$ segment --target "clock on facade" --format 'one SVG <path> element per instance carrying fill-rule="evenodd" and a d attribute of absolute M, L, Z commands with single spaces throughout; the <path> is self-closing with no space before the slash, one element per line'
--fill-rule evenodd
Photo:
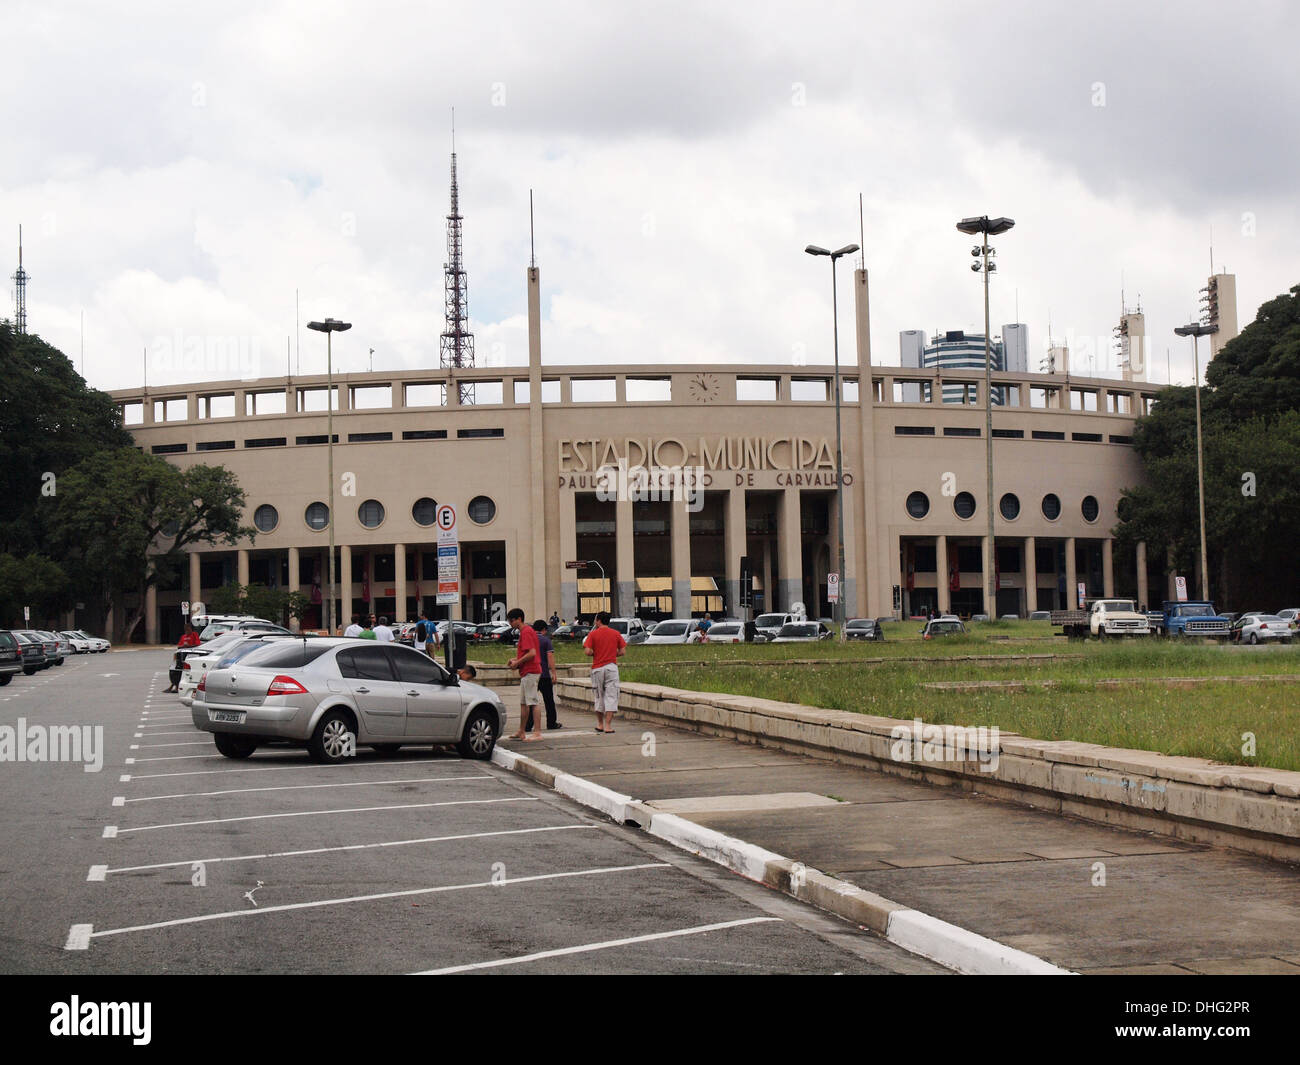
<path fill-rule="evenodd" d="M 688 395 L 694 401 L 700 403 L 708 403 L 717 400 L 720 395 L 720 387 L 716 375 L 705 373 L 700 373 L 692 376 L 688 384 Z"/>

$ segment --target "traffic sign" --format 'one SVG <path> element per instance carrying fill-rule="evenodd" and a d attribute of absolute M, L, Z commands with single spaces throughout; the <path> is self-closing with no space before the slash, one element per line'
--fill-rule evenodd
<path fill-rule="evenodd" d="M 1087 598 L 1086 593 L 1086 583 L 1082 581 L 1077 583 L 1078 608 L 1082 609 Z"/>
<path fill-rule="evenodd" d="M 189 615 L 190 603 L 187 601 L 182 601 L 181 606 L 181 610 L 182 616 L 186 617 Z"/>
<path fill-rule="evenodd" d="M 1176 599 L 1180 602 L 1186 602 L 1188 598 L 1187 585 L 1187 581 L 1185 576 L 1175 576 L 1176 594 Z"/>
<path fill-rule="evenodd" d="M 30 623 L 30 606 L 24 606 L 23 611 L 25 624 Z"/>
<path fill-rule="evenodd" d="M 457 516 L 455 507 L 450 504 L 443 503 L 438 505 L 435 519 L 438 531 L 438 545 L 456 544 L 458 540 L 457 527 Z"/>
<path fill-rule="evenodd" d="M 828 601 L 834 603 L 838 602 L 840 598 L 840 581 L 839 574 L 835 572 L 827 573 L 827 587 Z"/>
<path fill-rule="evenodd" d="M 587 562 L 582 560 L 576 560 L 572 561 L 566 561 L 566 569 L 579 570 L 587 568 Z"/>

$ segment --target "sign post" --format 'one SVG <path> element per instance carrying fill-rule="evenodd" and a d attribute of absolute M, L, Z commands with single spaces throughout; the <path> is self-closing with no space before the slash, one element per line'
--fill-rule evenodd
<path fill-rule="evenodd" d="M 832 607 L 832 614 L 839 616 L 836 608 L 840 601 L 840 574 L 836 572 L 827 572 L 827 598 Z M 842 621 L 837 638 L 841 642 L 845 640 L 845 625 Z"/>
<path fill-rule="evenodd" d="M 439 505 L 436 512 L 438 569 L 436 603 L 452 607 L 460 601 L 460 567 L 456 508 L 446 503 Z M 454 609 L 449 609 L 445 656 L 448 670 L 454 672 L 455 648 Z"/>
<path fill-rule="evenodd" d="M 1187 580 L 1185 576 L 1175 576 L 1176 596 L 1177 602 L 1186 602 L 1188 598 L 1187 587 Z"/>
<path fill-rule="evenodd" d="M 1077 605 L 1080 610 L 1085 609 L 1086 593 L 1086 583 L 1082 581 L 1077 583 Z"/>

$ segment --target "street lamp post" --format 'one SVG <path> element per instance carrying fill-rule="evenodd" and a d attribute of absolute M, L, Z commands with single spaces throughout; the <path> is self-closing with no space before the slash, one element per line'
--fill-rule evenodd
<path fill-rule="evenodd" d="M 606 589 L 607 581 L 604 569 L 599 561 L 593 559 L 587 560 L 586 564 L 596 566 L 601 573 L 602 589 L 601 596 L 603 605 L 606 599 Z M 612 601 L 607 604 L 612 611 Z"/>
<path fill-rule="evenodd" d="M 1193 337 L 1197 459 L 1201 579 L 1200 583 L 1202 600 L 1209 603 L 1208 569 L 1207 558 L 1205 510 L 1203 478 L 1203 455 L 1198 345 L 1199 336 L 1214 333 L 1216 328 L 1205 324 L 1197 322 L 1175 328 L 1174 332 L 1181 336 L 1189 336 Z"/>
<path fill-rule="evenodd" d="M 984 560 L 985 596 L 985 612 L 991 621 L 997 617 L 996 598 L 995 526 L 994 495 L 990 324 L 989 295 L 989 274 L 997 269 L 990 259 L 993 249 L 989 246 L 988 237 L 1009 231 L 1015 225 L 1014 220 L 1004 217 L 975 216 L 964 218 L 955 227 L 963 233 L 982 235 L 981 245 L 972 250 L 972 255 L 982 257 L 982 262 L 972 263 L 972 270 L 983 272 L 985 334 L 984 338 L 985 354 L 986 448 L 986 498 L 988 553 Z"/>
<path fill-rule="evenodd" d="M 832 252 L 827 249 L 812 245 L 806 246 L 806 253 L 816 256 L 829 256 L 832 267 L 832 282 L 836 440 L 836 490 L 837 512 L 837 573 L 839 580 L 839 593 L 834 608 L 834 616 L 839 628 L 838 639 L 845 640 L 845 577 L 844 510 L 841 415 L 841 384 L 838 351 L 838 328 L 836 266 L 838 258 L 859 250 L 859 245 L 851 244 Z"/>
<path fill-rule="evenodd" d="M 322 321 L 309 321 L 309 329 L 324 332 L 327 338 L 327 419 L 328 487 L 328 522 L 329 534 L 328 585 L 329 589 L 326 601 L 326 630 L 328 635 L 333 635 L 334 625 L 334 610 L 336 590 L 335 555 L 335 529 L 333 451 L 334 435 L 332 429 L 332 419 L 334 402 L 332 380 L 332 332 L 349 330 L 352 324 L 329 318 Z"/>

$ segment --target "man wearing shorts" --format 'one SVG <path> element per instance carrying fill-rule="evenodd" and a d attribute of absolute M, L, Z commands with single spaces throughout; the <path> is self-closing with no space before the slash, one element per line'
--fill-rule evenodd
<path fill-rule="evenodd" d="M 517 654 L 508 663 L 508 668 L 518 669 L 520 676 L 520 719 L 519 730 L 513 738 L 520 740 L 541 740 L 541 718 L 539 686 L 542 670 L 538 633 L 524 622 L 525 615 L 522 609 L 514 608 L 507 614 L 507 620 L 511 628 L 518 633 Z M 526 726 L 531 717 L 533 721 L 533 732 L 531 736 L 526 735 Z"/>
<path fill-rule="evenodd" d="M 594 707 L 597 717 L 596 732 L 613 733 L 612 723 L 613 715 L 618 710 L 619 678 L 617 659 L 623 655 L 627 645 L 623 635 L 609 625 L 610 613 L 602 611 L 596 617 L 596 625 L 583 642 L 584 652 L 592 661 L 591 679 L 593 688 Z"/>

